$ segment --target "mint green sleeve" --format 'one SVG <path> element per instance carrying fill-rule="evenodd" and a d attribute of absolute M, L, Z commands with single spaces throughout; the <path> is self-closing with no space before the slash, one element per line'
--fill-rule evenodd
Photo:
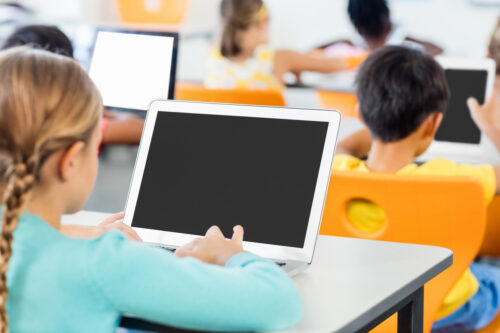
<path fill-rule="evenodd" d="M 89 244 L 86 267 L 90 281 L 109 304 L 121 313 L 131 314 L 140 318 L 181 328 L 217 331 L 246 331 L 283 329 L 295 323 L 300 319 L 302 312 L 301 301 L 294 283 L 277 265 L 270 261 L 248 253 L 239 254 L 231 258 L 224 267 L 209 265 L 192 258 L 179 259 L 167 251 L 138 243 L 127 241 L 120 232 L 112 231 Z"/>

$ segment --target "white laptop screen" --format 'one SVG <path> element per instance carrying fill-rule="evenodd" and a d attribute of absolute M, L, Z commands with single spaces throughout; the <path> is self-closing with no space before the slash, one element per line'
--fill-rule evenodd
<path fill-rule="evenodd" d="M 436 135 L 436 140 L 449 142 L 460 143 L 479 144 L 481 137 L 480 131 L 471 118 L 466 102 L 469 97 L 475 97 L 481 104 L 484 103 L 487 81 L 487 70 L 482 70 L 447 69 L 445 72 L 450 92 L 450 101 L 442 123 Z"/>
<path fill-rule="evenodd" d="M 176 36 L 172 34 L 120 32 L 108 31 L 99 31 L 97 35 L 89 71 L 90 76 L 102 94 L 104 106 L 119 109 L 139 110 L 146 111 L 153 100 L 173 98 L 173 82 L 175 74 L 176 44 Z"/>
<path fill-rule="evenodd" d="M 160 111 L 157 116 L 132 223 L 134 227 L 199 235 L 203 235 L 210 226 L 219 225 L 227 238 L 232 235 L 232 226 L 239 224 L 245 227 L 245 241 L 302 248 L 304 243 L 329 122 L 211 115 Z"/>

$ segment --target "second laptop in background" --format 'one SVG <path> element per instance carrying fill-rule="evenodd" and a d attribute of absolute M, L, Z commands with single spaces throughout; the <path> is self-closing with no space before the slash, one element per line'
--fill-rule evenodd
<path fill-rule="evenodd" d="M 176 64 L 178 48 L 178 33 L 120 30 L 99 29 L 97 33 L 89 70 L 89 74 L 102 94 L 104 106 L 110 109 L 133 111 L 146 111 L 153 100 L 162 99 L 174 99 Z"/>

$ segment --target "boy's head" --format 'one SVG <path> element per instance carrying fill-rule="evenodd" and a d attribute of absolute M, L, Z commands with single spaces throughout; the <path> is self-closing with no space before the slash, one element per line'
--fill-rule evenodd
<path fill-rule="evenodd" d="M 2 49 L 8 49 L 16 46 L 27 45 L 37 48 L 44 49 L 51 52 L 70 57 L 73 57 L 73 47 L 71 42 L 69 39 L 61 30 L 54 26 L 38 25 L 27 25 L 29 26 L 24 26 L 17 29 L 8 37 L 5 43 L 2 47 Z"/>
<path fill-rule="evenodd" d="M 369 129 L 373 138 L 386 143 L 400 141 L 421 130 L 424 125 L 430 125 L 424 129 L 427 146 L 431 143 L 446 109 L 449 98 L 449 92 L 444 71 L 440 65 L 429 55 L 419 50 L 400 46 L 387 46 L 371 54 L 360 67 L 356 81 L 360 112 L 363 120 Z M 422 146 L 423 151 L 427 148 Z"/>
<path fill-rule="evenodd" d="M 391 28 L 390 13 L 388 5 L 386 0 L 349 0 L 348 7 L 348 12 L 351 22 L 362 37 L 366 39 L 385 39 Z"/>

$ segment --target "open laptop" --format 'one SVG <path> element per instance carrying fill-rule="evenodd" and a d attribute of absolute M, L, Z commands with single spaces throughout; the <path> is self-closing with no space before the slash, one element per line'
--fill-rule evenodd
<path fill-rule="evenodd" d="M 341 117 L 337 111 L 314 110 L 176 101 L 154 101 L 148 112 L 127 201 L 125 223 L 133 227 L 145 242 L 174 249 L 204 235 L 210 226 L 218 225 L 226 237 L 231 237 L 233 225 L 241 224 L 245 230 L 244 249 L 277 262 L 290 274 L 295 274 L 311 263 L 322 216 Z"/>
<path fill-rule="evenodd" d="M 436 134 L 434 141 L 425 154 L 417 159 L 423 162 L 436 158 L 448 158 L 459 163 L 486 163 L 491 162 L 491 144 L 485 135 L 481 133 L 471 117 L 467 104 L 467 98 L 474 97 L 482 105 L 492 93 L 495 75 L 495 62 L 491 59 L 459 59 L 444 57 L 438 57 L 437 59 L 444 69 L 450 92 L 450 101 L 441 125 Z"/>
<path fill-rule="evenodd" d="M 178 48 L 178 33 L 123 30 L 99 29 L 96 34 L 92 57 L 89 68 L 89 75 L 97 86 L 102 95 L 104 106 L 110 109 L 133 111 L 147 111 L 152 100 L 161 99 L 173 99 L 175 86 L 176 63 Z"/>

